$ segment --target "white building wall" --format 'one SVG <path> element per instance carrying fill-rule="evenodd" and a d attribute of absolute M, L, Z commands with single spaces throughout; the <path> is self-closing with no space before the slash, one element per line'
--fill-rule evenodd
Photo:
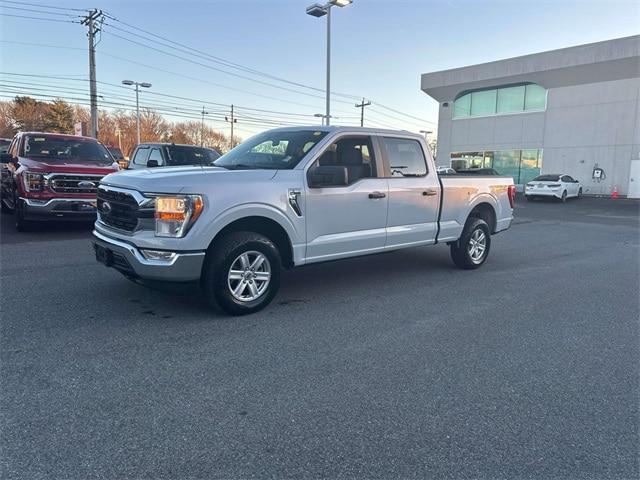
<path fill-rule="evenodd" d="M 542 173 L 568 173 L 583 182 L 585 193 L 609 195 L 615 186 L 621 195 L 627 194 L 631 159 L 640 159 L 640 78 L 627 79 L 555 88 L 548 89 L 547 111 L 498 115 L 478 118 L 452 119 L 453 102 L 448 102 L 448 107 L 440 105 L 438 136 L 438 165 L 448 165 L 451 152 L 543 148 Z M 606 178 L 599 182 L 592 179 L 592 171 L 596 164 L 605 170 Z"/>

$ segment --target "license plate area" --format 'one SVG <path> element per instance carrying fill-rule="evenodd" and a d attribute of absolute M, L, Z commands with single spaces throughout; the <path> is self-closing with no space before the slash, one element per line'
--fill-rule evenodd
<path fill-rule="evenodd" d="M 110 250 L 97 244 L 94 244 L 94 248 L 95 252 L 96 260 L 106 266 L 109 267 L 113 265 L 113 252 Z"/>

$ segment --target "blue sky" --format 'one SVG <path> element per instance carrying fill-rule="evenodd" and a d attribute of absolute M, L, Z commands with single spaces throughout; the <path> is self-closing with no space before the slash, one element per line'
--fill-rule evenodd
<path fill-rule="evenodd" d="M 332 90 L 373 100 L 365 112 L 365 124 L 434 131 L 438 105 L 420 90 L 420 73 L 434 71 L 569 46 L 637 34 L 640 26 L 640 1 L 576 1 L 356 0 L 347 8 L 332 10 L 333 41 Z M 217 0 L 201 1 L 25 0 L 29 3 L 68 8 L 99 8 L 122 21 L 221 58 L 295 82 L 323 89 L 325 76 L 325 21 L 304 14 L 310 0 Z M 315 118 L 246 110 L 250 108 L 309 115 L 324 111 L 323 93 L 252 75 L 257 80 L 280 85 L 284 90 L 214 71 L 220 67 L 206 57 L 195 58 L 156 44 L 156 48 L 174 53 L 172 57 L 117 37 L 151 43 L 112 27 L 147 34 L 109 19 L 97 50 L 97 80 L 115 85 L 100 85 L 99 94 L 112 103 L 124 102 L 132 93 L 116 85 L 125 78 L 153 83 L 152 92 L 186 97 L 194 101 L 142 94 L 141 104 L 154 102 L 168 110 L 180 108 L 183 115 L 196 117 L 203 104 L 211 114 L 206 121 L 216 128 L 229 130 L 221 118 L 225 108 L 214 103 L 238 105 L 238 131 L 243 137 L 265 128 L 258 123 L 268 117 L 273 122 L 314 123 Z M 17 84 L 45 95 L 53 95 L 57 85 L 65 95 L 84 99 L 88 72 L 85 27 L 75 24 L 1 16 L 0 60 L 3 72 L 60 76 L 68 76 L 69 80 L 0 75 L 2 96 L 15 94 Z M 0 13 L 62 19 L 82 13 L 0 1 Z M 334 123 L 355 124 L 359 113 L 352 98 L 334 96 L 333 108 Z M 412 117 L 388 110 L 380 105 L 391 107 Z M 21 44 L 13 42 L 49 45 L 57 48 Z M 210 67 L 187 62 L 186 57 Z M 285 89 L 307 92 L 303 95 Z"/>

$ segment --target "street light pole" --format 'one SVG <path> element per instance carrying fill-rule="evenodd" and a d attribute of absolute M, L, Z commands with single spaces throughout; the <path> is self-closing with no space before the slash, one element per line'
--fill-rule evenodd
<path fill-rule="evenodd" d="M 123 80 L 121 84 L 129 86 L 135 85 L 136 101 L 136 116 L 137 138 L 137 144 L 141 144 L 140 131 L 140 123 L 139 100 L 139 87 L 149 88 L 153 85 L 151 83 L 143 82 L 137 82 L 130 80 Z"/>
<path fill-rule="evenodd" d="M 325 110 L 326 120 L 326 125 L 329 126 L 330 124 L 330 82 L 331 50 L 331 4 L 327 8 L 327 36 L 326 71 L 326 106 Z"/>
<path fill-rule="evenodd" d="M 138 146 L 141 142 L 140 133 L 140 123 L 139 102 L 139 85 L 136 81 L 135 85 L 136 99 L 136 118 L 137 144 Z"/>
<path fill-rule="evenodd" d="M 306 14 L 317 17 L 327 16 L 327 36 L 326 41 L 327 45 L 326 60 L 326 94 L 325 125 L 330 125 L 330 90 L 331 60 L 331 7 L 335 6 L 342 7 L 350 4 L 354 0 L 329 0 L 325 5 L 317 4 L 310 5 L 306 10 Z"/>

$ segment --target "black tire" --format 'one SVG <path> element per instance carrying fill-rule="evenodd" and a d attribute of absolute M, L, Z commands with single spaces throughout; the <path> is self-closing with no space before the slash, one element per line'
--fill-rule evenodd
<path fill-rule="evenodd" d="M 577 199 L 578 197 L 578 199 L 582 198 L 583 192 L 582 187 L 579 188 Z"/>
<path fill-rule="evenodd" d="M 203 291 L 209 303 L 232 315 L 244 315 L 256 312 L 267 306 L 275 296 L 279 288 L 281 268 L 281 257 L 277 248 L 271 240 L 263 235 L 252 232 L 232 232 L 217 240 L 207 253 L 201 282 Z M 251 278 L 248 269 L 243 272 L 249 275 L 249 280 L 233 280 L 229 278 L 231 267 L 237 264 L 243 254 L 251 255 L 262 254 L 267 260 L 261 268 L 268 268 L 270 276 L 262 292 L 254 299 L 239 300 L 232 291 L 232 286 L 240 286 L 240 282 L 246 282 L 246 288 L 262 288 L 257 277 Z M 253 290 L 249 290 L 248 296 L 252 296 Z M 247 292 L 245 288 L 240 293 Z"/>
<path fill-rule="evenodd" d="M 525 197 L 527 201 L 531 202 L 534 201 L 534 197 L 531 195 L 526 195 Z"/>
<path fill-rule="evenodd" d="M 14 212 L 15 216 L 15 227 L 18 232 L 27 232 L 33 230 L 33 223 L 29 221 L 24 218 L 24 205 L 20 200 L 16 200 L 16 207 Z"/>
<path fill-rule="evenodd" d="M 467 221 L 459 240 L 451 244 L 450 251 L 452 260 L 457 267 L 464 269 L 477 269 L 485 262 L 489 254 L 491 243 L 491 235 L 489 225 L 483 220 L 478 218 L 470 217 Z M 484 249 L 479 257 L 475 253 L 471 254 L 472 250 L 471 240 L 475 237 L 477 231 L 481 232 L 484 236 Z"/>
<path fill-rule="evenodd" d="M 5 195 L 3 195 L 0 190 L 0 203 L 1 211 L 4 213 L 14 213 L 15 211 L 15 197 L 14 192 L 10 193 L 14 198 L 13 204 L 13 208 L 6 204 L 5 201 Z"/>
<path fill-rule="evenodd" d="M 561 197 L 560 201 L 563 203 L 566 203 L 567 201 L 567 192 L 568 191 L 564 190 Z"/>

